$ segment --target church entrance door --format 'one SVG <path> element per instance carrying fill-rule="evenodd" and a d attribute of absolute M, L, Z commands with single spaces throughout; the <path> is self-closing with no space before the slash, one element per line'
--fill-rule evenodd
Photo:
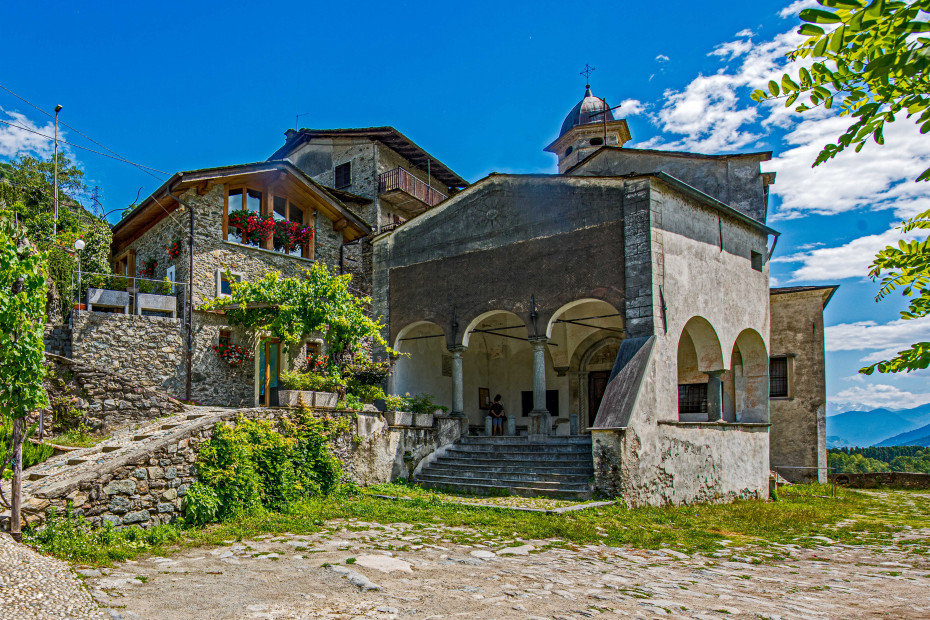
<path fill-rule="evenodd" d="M 593 371 L 589 373 L 588 380 L 588 427 L 593 426 L 610 377 L 610 371 Z"/>

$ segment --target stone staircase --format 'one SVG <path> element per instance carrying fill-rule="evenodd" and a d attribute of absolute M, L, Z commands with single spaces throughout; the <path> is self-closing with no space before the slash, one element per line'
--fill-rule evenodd
<path fill-rule="evenodd" d="M 424 467 L 414 479 L 426 488 L 487 495 L 508 494 L 523 496 L 545 496 L 555 498 L 585 500 L 591 499 L 593 470 L 591 440 L 589 436 L 551 437 L 542 442 L 529 442 L 526 437 L 465 437 L 446 449 L 445 453 Z"/>

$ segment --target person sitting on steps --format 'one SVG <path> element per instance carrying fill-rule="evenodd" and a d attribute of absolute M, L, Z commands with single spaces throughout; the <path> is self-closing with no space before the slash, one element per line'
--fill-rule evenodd
<path fill-rule="evenodd" d="M 501 394 L 496 394 L 492 404 L 490 407 L 490 413 L 492 424 L 492 436 L 500 435 L 504 435 L 503 424 L 505 417 L 504 412 L 504 408 L 500 402 L 501 400 Z"/>

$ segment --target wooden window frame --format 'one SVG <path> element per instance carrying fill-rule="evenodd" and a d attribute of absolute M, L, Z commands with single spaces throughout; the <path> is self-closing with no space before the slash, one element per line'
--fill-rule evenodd
<path fill-rule="evenodd" d="M 290 208 L 292 204 L 303 213 L 305 221 L 304 225 L 310 227 L 314 232 L 314 239 L 302 246 L 300 257 L 311 260 L 315 257 L 316 228 L 314 224 L 315 209 L 311 207 L 303 207 L 293 202 L 291 198 L 273 190 L 273 184 L 236 184 L 227 185 L 224 195 L 222 230 L 224 241 L 229 241 L 229 222 L 230 202 L 229 197 L 231 191 L 242 190 L 241 199 L 241 204 L 237 210 L 244 210 L 247 202 L 247 195 L 249 190 L 261 192 L 262 196 L 262 205 L 260 213 L 263 217 L 274 216 L 274 200 L 275 196 L 286 199 L 285 218 L 290 220 Z M 262 240 L 261 248 L 274 251 L 273 239 Z M 285 252 L 275 252 L 282 255 L 297 258 Z"/>
<path fill-rule="evenodd" d="M 224 338 L 225 340 L 225 344 L 232 344 L 232 331 L 229 329 L 220 329 L 218 335 L 218 345 L 224 344 Z"/>
<path fill-rule="evenodd" d="M 135 273 L 136 253 L 135 249 L 127 249 L 114 259 L 113 264 L 113 269 L 114 273 L 120 275 L 128 277 L 134 277 Z M 119 273 L 119 265 L 125 260 L 126 264 L 125 273 Z"/>

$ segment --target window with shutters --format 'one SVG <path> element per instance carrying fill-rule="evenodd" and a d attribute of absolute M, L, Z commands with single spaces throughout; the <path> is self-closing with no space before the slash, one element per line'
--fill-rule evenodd
<path fill-rule="evenodd" d="M 335 167 L 334 172 L 334 187 L 337 189 L 342 189 L 351 185 L 351 162 L 346 162 Z"/>

